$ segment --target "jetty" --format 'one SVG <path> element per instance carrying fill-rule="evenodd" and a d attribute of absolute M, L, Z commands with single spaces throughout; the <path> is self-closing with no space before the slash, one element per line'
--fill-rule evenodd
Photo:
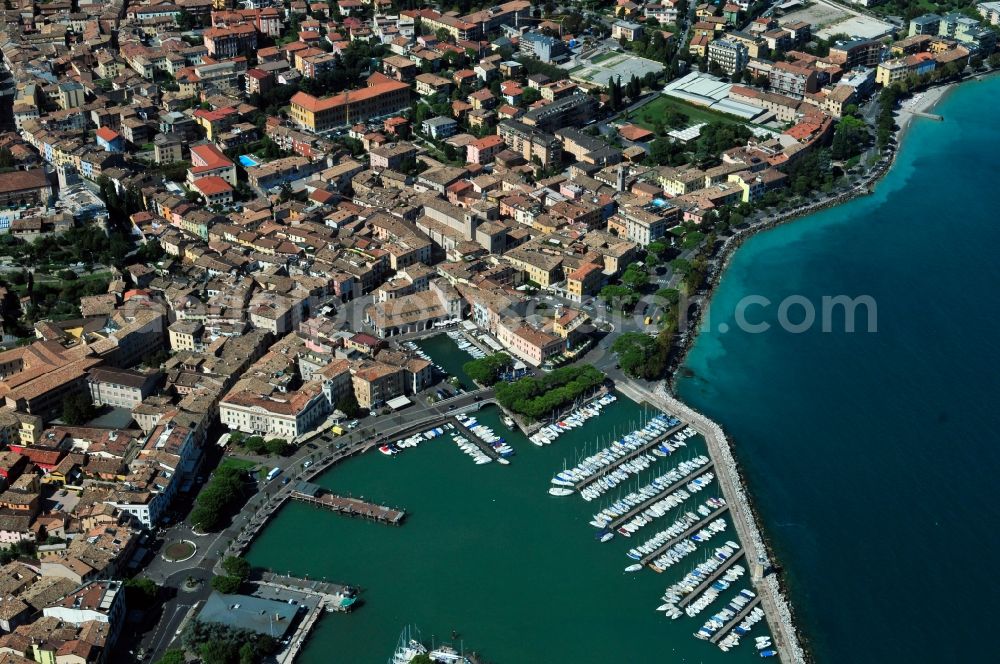
<path fill-rule="evenodd" d="M 652 505 L 693 480 L 695 475 L 702 476 L 705 472 L 714 469 L 714 463 L 710 462 L 708 464 L 692 471 L 692 472 L 673 483 L 654 496 L 638 504 L 619 517 L 610 522 L 605 528 L 609 530 L 615 530 Z"/>
<path fill-rule="evenodd" d="M 646 556 L 639 561 L 641 565 L 647 565 L 679 542 L 702 529 L 709 523 L 729 510 L 729 506 L 726 505 L 719 508 L 693 525 L 682 533 L 668 541 Z"/>
<path fill-rule="evenodd" d="M 917 111 L 906 109 L 904 107 L 903 111 L 909 113 L 914 116 L 928 119 L 940 122 L 944 121 L 944 117 L 942 115 L 921 111 Z"/>
<path fill-rule="evenodd" d="M 718 642 L 745 618 L 762 600 L 759 595 L 752 600 L 730 621 L 710 637 L 709 641 L 714 644 Z"/>
<path fill-rule="evenodd" d="M 769 552 L 761 534 L 740 477 L 739 470 L 727 437 L 719 425 L 662 389 L 654 393 L 632 381 L 625 380 L 617 383 L 616 387 L 639 403 L 646 402 L 666 412 L 674 413 L 704 437 L 711 457 L 717 469 L 717 481 L 731 511 L 732 522 L 749 564 L 751 580 L 765 614 L 780 661 L 789 664 L 804 664 L 807 659 L 795 628 L 790 607 L 775 574 L 764 575 L 764 571 L 769 565 Z"/>
<path fill-rule="evenodd" d="M 276 655 L 275 660 L 280 664 L 289 664 L 293 662 L 306 642 L 312 630 L 324 612 L 349 612 L 357 600 L 357 591 L 347 585 L 277 574 L 265 571 L 256 583 L 261 587 L 271 588 L 276 591 L 289 590 L 312 596 L 316 603 L 302 619 L 289 639 L 287 647 Z"/>
<path fill-rule="evenodd" d="M 606 475 L 613 472 L 621 465 L 636 458 L 647 452 L 664 441 L 670 436 L 685 428 L 688 424 L 681 422 L 662 434 L 649 441 L 603 468 L 597 473 L 576 483 L 573 488 L 577 493 Z"/>
<path fill-rule="evenodd" d="M 304 482 L 299 482 L 288 496 L 293 500 L 320 507 L 348 516 L 357 517 L 392 525 L 400 525 L 405 517 L 405 511 L 368 502 L 361 499 L 350 497 L 344 497 L 329 493 L 316 485 Z"/>
<path fill-rule="evenodd" d="M 714 571 L 690 593 L 680 600 L 677 604 L 679 608 L 683 608 L 692 602 L 739 560 L 744 557 L 744 550 L 741 548 L 738 552 L 734 554 Z"/>
<path fill-rule="evenodd" d="M 475 445 L 495 462 L 500 457 L 499 453 L 490 445 L 478 437 L 475 433 L 456 418 L 450 418 L 450 422 L 454 423 L 457 430 L 462 432 L 462 435 Z"/>

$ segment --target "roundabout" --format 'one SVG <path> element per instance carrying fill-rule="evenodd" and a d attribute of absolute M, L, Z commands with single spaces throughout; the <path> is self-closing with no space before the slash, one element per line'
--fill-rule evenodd
<path fill-rule="evenodd" d="M 195 543 L 189 540 L 180 540 L 170 543 L 165 547 L 161 556 L 165 561 L 173 563 L 183 562 L 193 557 L 197 551 L 197 547 Z"/>

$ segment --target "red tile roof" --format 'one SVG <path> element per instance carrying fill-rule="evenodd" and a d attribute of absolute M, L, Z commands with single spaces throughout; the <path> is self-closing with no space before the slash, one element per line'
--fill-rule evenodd
<path fill-rule="evenodd" d="M 210 196 L 233 191 L 233 188 L 223 178 L 216 176 L 207 176 L 209 177 L 199 178 L 193 182 L 193 186 L 199 190 L 204 196 Z"/>
<path fill-rule="evenodd" d="M 102 126 L 95 132 L 95 136 L 109 143 L 121 137 L 117 132 L 116 132 L 108 127 L 104 127 Z"/>

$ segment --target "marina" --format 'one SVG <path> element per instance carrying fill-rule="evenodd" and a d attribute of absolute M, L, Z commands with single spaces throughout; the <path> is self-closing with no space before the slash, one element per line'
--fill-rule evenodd
<path fill-rule="evenodd" d="M 759 597 L 754 597 L 730 622 L 726 623 L 723 627 L 716 631 L 714 635 L 709 639 L 711 643 L 717 643 L 750 614 L 753 609 L 759 605 L 761 601 Z"/>
<path fill-rule="evenodd" d="M 672 548 L 700 530 L 728 511 L 729 506 L 723 506 L 708 516 L 702 519 L 690 527 L 681 534 L 675 537 L 642 558 L 639 561 L 641 565 L 648 566 L 663 555 Z M 663 571 L 661 568 L 651 567 L 656 571 Z"/>
<path fill-rule="evenodd" d="M 639 514 L 643 513 L 653 505 L 654 505 L 668 496 L 688 482 L 695 473 L 713 468 L 710 462 L 707 466 L 691 471 L 690 475 L 685 475 L 675 481 L 658 494 L 637 505 L 621 516 L 608 523 L 606 527 L 609 530 L 616 530 L 623 525 Z"/>
<path fill-rule="evenodd" d="M 725 561 L 703 581 L 676 604 L 682 609 L 701 596 L 703 592 L 720 578 L 723 574 L 744 557 L 744 552 L 740 550 Z"/>
<path fill-rule="evenodd" d="M 621 438 L 612 432 L 622 422 L 646 421 L 642 409 L 630 400 L 619 399 L 604 407 L 583 426 L 561 431 L 560 446 L 534 446 L 518 431 L 507 431 L 500 410 L 488 405 L 474 413 L 474 426 L 483 425 L 518 450 L 518 463 L 496 472 L 491 462 L 469 474 L 467 457 L 444 437 L 385 464 L 376 453 L 352 459 L 349 473 L 337 468 L 316 480 L 337 495 L 377 495 L 406 504 L 416 515 L 405 530 L 374 528 L 360 520 L 338 520 L 307 532 L 297 527 L 303 517 L 297 505 L 288 505 L 256 541 L 248 554 L 253 562 L 317 574 L 333 572 L 356 579 L 365 589 L 366 609 L 351 614 L 349 626 L 336 619 L 321 622 L 299 660 L 309 664 L 335 660 L 324 657 L 335 648 L 347 648 L 339 662 L 378 662 L 362 644 L 376 639 L 393 642 L 402 626 L 391 609 L 416 593 L 428 597 L 418 605 L 408 601 L 407 620 L 433 628 L 431 634 L 446 635 L 456 630 L 481 648 L 490 661 L 571 660 L 585 662 L 612 661 L 649 661 L 660 656 L 665 638 L 677 661 L 690 656 L 708 664 L 725 661 L 738 649 L 757 656 L 752 643 L 737 644 L 726 653 L 689 636 L 695 627 L 686 620 L 664 621 L 662 613 L 645 610 L 663 591 L 645 575 L 622 576 L 620 558 L 636 542 L 598 544 L 575 543 L 582 525 L 594 519 L 592 502 L 543 499 L 529 487 L 549 484 L 551 468 L 560 462 L 561 446 L 592 447 L 596 441 Z M 681 455 L 651 455 L 658 462 L 632 478 L 634 490 L 619 489 L 627 495 L 643 496 L 640 486 L 651 491 L 611 518 L 624 524 L 673 495 L 671 505 L 659 514 L 673 520 L 686 513 L 683 523 L 666 544 L 683 542 L 688 551 L 662 573 L 679 579 L 726 547 L 726 516 L 731 505 L 709 489 L 718 466 L 707 456 L 701 436 L 690 435 Z M 632 639 L 624 651 L 589 638 L 577 643 L 530 628 L 559 611 L 566 602 L 584 603 L 579 578 L 586 578 L 587 594 L 595 592 L 637 609 L 609 613 L 595 606 L 578 615 L 576 628 L 595 634 L 608 629 L 642 629 L 642 638 Z M 502 546 L 505 566 L 517 570 L 516 578 L 502 573 L 485 578 L 465 561 Z M 511 608 L 490 621 L 471 621 L 453 602 L 457 596 Z M 291 527 L 303 546 L 330 551 L 323 560 L 307 561 L 279 544 L 291 536 Z M 706 574 L 720 578 L 738 568 L 743 555 L 738 545 Z M 545 595 L 525 604 L 517 588 L 546 587 Z M 353 543 L 347 552 L 321 543 L 328 537 Z M 471 439 L 472 427 L 456 427 L 451 435 Z M 414 476 L 435 490 L 411 490 Z M 444 426 L 439 421 L 427 423 L 409 435 Z M 679 472 L 656 490 L 651 480 Z M 469 528 L 470 519 L 490 524 L 489 528 Z M 668 424 L 666 430 L 684 431 L 680 422 Z M 432 589 L 424 581 L 429 573 L 437 580 Z M 512 630 L 526 636 L 513 640 L 506 637 Z M 363 642 L 357 646 L 344 646 L 345 640 Z M 531 519 L 510 518 L 531 513 Z"/>

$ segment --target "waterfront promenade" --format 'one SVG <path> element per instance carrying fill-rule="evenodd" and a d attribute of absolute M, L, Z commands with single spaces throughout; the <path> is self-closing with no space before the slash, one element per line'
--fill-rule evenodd
<path fill-rule="evenodd" d="M 717 480 L 728 505 L 733 523 L 746 554 L 751 569 L 752 579 L 772 632 L 774 647 L 785 664 L 805 664 L 806 658 L 795 629 L 790 607 L 774 574 L 763 576 L 762 572 L 769 563 L 768 552 L 742 484 L 738 468 L 725 434 L 719 425 L 666 392 L 664 387 L 654 393 L 632 381 L 619 381 L 615 387 L 638 403 L 646 402 L 679 417 L 703 436 L 717 471 Z"/>

